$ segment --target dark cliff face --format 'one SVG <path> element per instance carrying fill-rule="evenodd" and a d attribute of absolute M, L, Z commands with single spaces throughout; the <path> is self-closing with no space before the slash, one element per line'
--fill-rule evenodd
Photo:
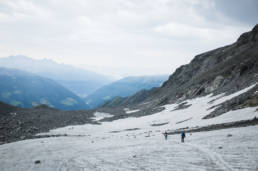
<path fill-rule="evenodd" d="M 220 48 L 198 55 L 187 65 L 182 66 L 175 71 L 163 85 L 161 88 L 152 93 L 148 98 L 148 100 L 160 98 L 159 103 L 163 104 L 181 101 L 210 93 L 218 94 L 224 92 L 230 94 L 250 85 L 258 81 L 258 25 L 256 25 L 252 31 L 242 34 L 234 44 Z"/>

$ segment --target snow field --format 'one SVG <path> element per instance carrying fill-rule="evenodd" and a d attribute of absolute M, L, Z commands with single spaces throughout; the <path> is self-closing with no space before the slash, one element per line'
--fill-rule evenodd
<path fill-rule="evenodd" d="M 248 126 L 250 127 L 226 129 L 214 131 L 186 134 L 186 143 L 180 143 L 180 135 L 169 135 L 167 142 L 160 132 L 152 132 L 150 137 L 147 137 L 143 134 L 133 132 L 129 135 L 125 133 L 110 133 L 110 136 L 105 138 L 101 137 L 63 137 L 47 138 L 28 140 L 2 145 L 0 147 L 0 166 L 2 171 L 17 170 L 35 171 L 48 170 L 58 171 L 79 170 L 159 170 L 171 170 L 180 171 L 187 170 L 194 171 L 199 170 L 203 171 L 210 170 L 219 171 L 223 170 L 227 171 L 234 170 L 248 170 L 252 171 L 258 169 L 258 131 L 257 133 L 258 126 Z M 40 160 L 40 164 L 35 164 L 35 160 Z M 233 136 L 228 136 L 230 134 Z"/>
<path fill-rule="evenodd" d="M 149 170 L 202 171 L 210 170 L 215 171 L 231 171 L 240 170 L 253 171 L 258 170 L 258 126 L 253 126 L 238 128 L 225 129 L 221 130 L 186 134 L 186 143 L 180 143 L 180 135 L 169 135 L 167 142 L 161 132 L 166 130 L 177 129 L 186 127 L 205 126 L 207 125 L 252 119 L 258 117 L 258 113 L 255 108 L 247 108 L 234 111 L 230 111 L 218 117 L 203 120 L 202 118 L 214 110 L 221 103 L 239 95 L 251 89 L 254 85 L 228 96 L 223 95 L 213 96 L 210 95 L 203 97 L 185 101 L 190 107 L 179 110 L 175 110 L 179 104 L 173 104 L 165 105 L 165 110 L 152 115 L 136 118 L 131 117 L 110 122 L 103 122 L 99 125 L 84 125 L 70 126 L 53 130 L 45 134 L 53 135 L 62 134 L 67 134 L 67 137 L 59 137 L 35 139 L 6 144 L 0 146 L 0 171 L 16 170 L 37 171 L 49 170 L 58 171 L 109 170 Z M 106 117 L 111 117 L 111 114 L 95 113 L 95 120 L 98 121 Z M 36 164 L 36 159 L 41 162 Z"/>

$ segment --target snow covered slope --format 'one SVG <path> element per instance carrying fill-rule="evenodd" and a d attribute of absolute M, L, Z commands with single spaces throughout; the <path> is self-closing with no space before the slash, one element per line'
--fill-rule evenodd
<path fill-rule="evenodd" d="M 220 123 L 224 123 L 242 120 L 248 120 L 258 116 L 257 107 L 251 107 L 228 112 L 222 115 L 209 119 L 201 119 L 217 108 L 222 103 L 240 95 L 253 88 L 256 84 L 249 87 L 228 96 L 222 94 L 214 96 L 208 94 L 207 96 L 185 101 L 180 104 L 173 104 L 165 105 L 165 110 L 152 115 L 137 118 L 131 117 L 110 122 L 101 122 L 100 118 L 110 117 L 113 113 L 109 114 L 94 113 L 97 121 L 102 123 L 98 125 L 86 125 L 70 126 L 53 130 L 40 135 L 64 135 L 66 136 L 28 140 L 7 144 L 0 146 L 0 170 L 6 171 L 13 170 L 24 170 L 28 171 L 49 170 L 76 170 L 147 170 L 188 170 L 192 171 L 201 170 L 258 170 L 258 126 L 253 126 L 218 130 L 214 131 L 186 134 L 186 143 L 181 144 L 179 135 L 169 135 L 167 142 L 161 133 L 165 130 L 171 130 L 189 127 L 203 126 Z M 137 112 L 137 110 L 125 109 L 128 111 L 133 112 Z"/>
<path fill-rule="evenodd" d="M 48 133 L 43 133 L 43 135 L 56 135 L 60 134 L 77 135 L 83 135 L 93 133 L 99 136 L 101 134 L 102 136 L 107 135 L 111 132 L 122 132 L 126 130 L 138 130 L 138 132 L 145 131 L 155 131 L 156 129 L 163 130 L 172 130 L 189 127 L 204 126 L 215 124 L 225 123 L 253 119 L 254 117 L 258 117 L 257 107 L 251 107 L 238 110 L 230 111 L 224 114 L 214 118 L 208 119 L 202 119 L 207 115 L 216 109 L 220 104 L 224 102 L 240 95 L 244 93 L 253 88 L 256 84 L 253 85 L 235 93 L 227 96 L 223 94 L 212 96 L 211 94 L 206 96 L 184 101 L 185 102 L 180 103 L 189 106 L 182 109 L 178 109 L 179 104 L 173 104 L 165 105 L 165 110 L 158 113 L 137 118 L 135 117 L 128 117 L 130 118 L 116 120 L 112 122 L 102 122 L 101 125 L 90 125 L 70 126 L 53 130 Z M 133 110 L 129 112 L 137 112 L 137 110 Z"/>

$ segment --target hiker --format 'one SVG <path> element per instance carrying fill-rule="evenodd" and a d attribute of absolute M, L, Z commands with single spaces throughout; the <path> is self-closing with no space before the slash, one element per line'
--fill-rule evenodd
<path fill-rule="evenodd" d="M 181 134 L 181 142 L 184 143 L 185 133 L 182 129 Z"/>
<path fill-rule="evenodd" d="M 168 134 L 166 130 L 163 134 L 165 138 L 165 140 L 167 140 Z"/>

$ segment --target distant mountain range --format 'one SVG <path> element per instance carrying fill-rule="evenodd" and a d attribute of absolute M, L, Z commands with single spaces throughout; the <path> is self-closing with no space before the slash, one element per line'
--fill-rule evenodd
<path fill-rule="evenodd" d="M 110 83 L 114 80 L 110 77 L 95 73 L 87 70 L 74 67 L 69 65 L 59 64 L 51 60 L 45 59 L 41 60 L 37 60 L 21 55 L 11 56 L 3 58 L 0 58 L 0 67 L 12 68 L 21 70 L 33 73 L 43 77 L 49 78 L 59 83 L 73 92 L 77 95 L 81 97 L 85 97 L 104 85 Z"/>
<path fill-rule="evenodd" d="M 102 75 L 82 69 L 77 68 L 69 65 L 59 64 L 50 60 L 45 59 L 41 60 L 37 60 L 21 55 L 16 56 L 11 56 L 4 58 L 0 58 L 0 65 L 2 74 L 0 79 L 2 83 L 0 87 L 1 91 L 0 100 L 15 106 L 28 107 L 32 107 L 39 104 L 45 104 L 60 109 L 78 109 L 95 108 L 118 96 L 122 98 L 132 95 L 138 91 L 143 90 L 148 90 L 154 87 L 159 87 L 162 83 L 168 79 L 168 75 L 153 76 L 149 76 L 127 77 L 114 82 L 110 77 Z M 53 84 L 58 85 L 62 91 L 58 91 L 58 99 L 54 100 L 55 97 L 50 97 L 51 93 L 46 95 L 46 97 L 38 96 L 38 90 L 45 85 L 48 89 L 46 90 L 54 90 Z M 62 98 L 67 96 L 67 91 L 74 97 L 67 101 L 71 105 L 65 105 L 64 103 L 60 104 L 60 100 L 65 100 Z M 33 82 L 36 78 L 39 87 L 27 83 Z M 12 78 L 19 76 L 19 83 Z M 21 91 L 14 88 L 15 83 Z M 72 106 L 72 99 L 76 101 Z"/>
<path fill-rule="evenodd" d="M 96 91 L 85 98 L 86 103 L 92 108 L 94 108 L 104 104 L 105 103 L 118 96 L 122 98 L 125 97 L 130 96 L 137 92 L 141 90 L 148 90 L 154 87 L 160 87 L 164 81 L 168 80 L 168 75 L 159 75 L 155 76 L 143 76 L 127 77 L 104 86 L 96 90 Z"/>
<path fill-rule="evenodd" d="M 2 101 L 15 106 L 30 108 L 30 107 L 34 107 L 41 104 L 45 104 L 51 107 L 59 109 L 69 110 L 73 110 L 84 109 L 88 108 L 84 101 L 72 92 L 62 86 L 54 81 L 50 79 L 16 69 L 0 68 L 0 101 Z"/>

